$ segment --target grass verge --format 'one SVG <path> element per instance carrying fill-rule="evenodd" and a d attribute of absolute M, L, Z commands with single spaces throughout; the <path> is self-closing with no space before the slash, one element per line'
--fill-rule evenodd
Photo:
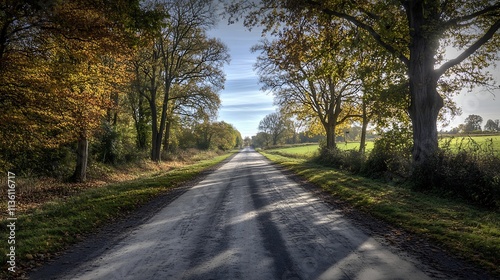
<path fill-rule="evenodd" d="M 453 253 L 478 264 L 494 274 L 500 276 L 500 226 L 500 213 L 476 208 L 454 200 L 449 200 L 421 193 L 414 192 L 403 186 L 396 186 L 356 176 L 310 162 L 307 158 L 289 157 L 269 152 L 260 152 L 272 161 L 281 165 L 310 182 L 319 186 L 341 200 L 347 202 L 354 207 L 408 231 L 424 236 L 436 242 Z"/>
<path fill-rule="evenodd" d="M 21 277 L 26 268 L 33 265 L 68 247 L 69 245 L 81 240 L 85 235 L 94 231 L 98 228 L 119 218 L 125 216 L 133 210 L 145 204 L 153 198 L 195 178 L 202 172 L 228 158 L 232 154 L 226 154 L 207 160 L 203 160 L 196 163 L 174 169 L 167 172 L 156 172 L 154 175 L 86 190 L 68 198 L 59 198 L 44 204 L 35 210 L 22 213 L 17 216 L 15 236 L 16 273 L 7 272 L 7 256 L 8 250 L 7 237 L 0 249 L 2 267 L 1 278 Z M 0 226 L 6 230 L 8 222 L 3 218 Z"/>

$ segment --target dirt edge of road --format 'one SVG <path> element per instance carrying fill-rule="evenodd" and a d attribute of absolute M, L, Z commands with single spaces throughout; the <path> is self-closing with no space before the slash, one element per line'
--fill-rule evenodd
<path fill-rule="evenodd" d="M 334 197 L 324 189 L 310 182 L 279 164 L 273 162 L 266 158 L 267 161 L 282 172 L 286 176 L 294 181 L 327 204 L 333 210 L 340 210 L 343 215 L 365 233 L 373 237 L 379 242 L 388 246 L 396 255 L 408 254 L 420 262 L 429 265 L 431 269 L 435 270 L 437 273 L 437 278 L 442 278 L 438 276 L 443 274 L 445 279 L 498 279 L 499 275 L 495 275 L 473 263 L 467 260 L 456 257 L 446 250 L 424 236 L 409 232 L 375 217 L 366 212 L 356 209 L 348 204 Z"/>

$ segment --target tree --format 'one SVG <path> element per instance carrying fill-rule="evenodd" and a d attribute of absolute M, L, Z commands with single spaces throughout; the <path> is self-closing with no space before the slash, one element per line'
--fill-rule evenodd
<path fill-rule="evenodd" d="M 484 129 L 486 131 L 496 132 L 500 130 L 499 126 L 500 120 L 496 120 L 494 121 L 490 119 L 486 122 Z"/>
<path fill-rule="evenodd" d="M 465 132 L 481 131 L 481 125 L 483 121 L 483 119 L 481 116 L 477 115 L 469 115 L 465 120 Z"/>
<path fill-rule="evenodd" d="M 118 92 L 122 92 L 122 85 L 129 81 L 125 67 L 126 56 L 125 51 L 130 47 L 129 42 L 118 37 L 124 35 L 124 30 L 106 30 L 111 26 L 113 17 L 107 14 L 105 10 L 95 10 L 83 7 L 82 3 L 73 2 L 60 8 L 61 17 L 66 19 L 62 24 L 71 24 L 80 34 L 82 40 L 69 39 L 63 35 L 54 37 L 55 46 L 50 57 L 52 68 L 52 74 L 58 85 L 53 93 L 59 98 L 58 107 L 59 113 L 63 118 L 66 137 L 71 137 L 77 141 L 76 160 L 76 166 L 71 180 L 78 182 L 86 182 L 86 173 L 89 154 L 89 140 L 102 127 L 101 124 L 107 115 L 110 119 L 111 110 L 118 105 Z M 78 34 L 76 30 L 73 35 Z"/>
<path fill-rule="evenodd" d="M 243 142 L 244 146 L 250 146 L 252 145 L 252 141 L 251 137 L 247 136 L 243 139 Z"/>
<path fill-rule="evenodd" d="M 493 1 L 437 1 L 409 0 L 388 2 L 366 2 L 358 3 L 343 0 L 331 1 L 302 0 L 286 1 L 269 1 L 263 1 L 260 7 L 242 2 L 231 3 L 226 9 L 234 14 L 246 7 L 254 10 L 244 19 L 247 25 L 252 26 L 264 23 L 266 27 L 264 31 L 276 31 L 280 22 L 291 23 L 307 13 L 312 18 L 322 15 L 326 15 L 349 22 L 369 34 L 374 41 L 405 64 L 411 101 L 408 111 L 412 122 L 413 138 L 413 161 L 415 166 L 422 164 L 438 150 L 437 118 L 444 102 L 437 89 L 444 75 L 457 74 L 466 84 L 485 84 L 491 77 L 485 76 L 480 70 L 485 68 L 498 58 L 497 48 L 500 38 L 496 33 L 500 26 L 500 3 Z M 446 47 L 453 47 L 460 51 L 456 57 L 446 60 L 444 54 Z"/>
<path fill-rule="evenodd" d="M 161 67 L 159 51 L 155 46 L 155 39 L 161 27 L 159 26 L 154 28 L 141 30 L 140 35 L 141 40 L 139 41 L 137 50 L 129 61 L 130 70 L 133 74 L 133 79 L 131 83 L 130 88 L 127 92 L 127 102 L 129 105 L 130 111 L 133 118 L 136 131 L 136 141 L 137 147 L 141 150 L 145 150 L 151 142 L 152 120 L 152 113 L 151 108 L 157 104 L 157 100 L 161 89 L 161 83 L 160 76 Z M 153 106 L 152 102 L 156 103 Z"/>
<path fill-rule="evenodd" d="M 267 133 L 263 132 L 259 132 L 254 136 L 252 138 L 252 142 L 253 146 L 257 148 L 258 147 L 262 148 L 269 147 L 271 144 L 271 135 Z"/>
<path fill-rule="evenodd" d="M 276 145 L 281 142 L 287 131 L 291 130 L 291 122 L 278 112 L 274 112 L 265 116 L 260 122 L 258 127 L 259 131 L 263 132 L 269 135 L 271 139 L 272 145 Z"/>
<path fill-rule="evenodd" d="M 354 35 L 340 23 L 325 22 L 321 18 L 313 22 L 298 20 L 297 25 L 290 23 L 290 26 L 284 27 L 278 39 L 272 42 L 265 41 L 254 49 L 263 51 L 263 55 L 259 56 L 256 66 L 259 70 L 260 80 L 264 85 L 263 90 L 272 90 L 275 96 L 275 101 L 286 113 L 295 115 L 300 119 L 313 117 L 323 128 L 327 137 L 327 148 L 335 148 L 336 131 L 341 124 L 347 124 L 348 120 L 360 116 L 355 107 L 355 99 L 361 87 L 360 82 L 354 71 L 355 62 L 351 56 L 359 50 L 351 47 L 351 41 Z"/>
<path fill-rule="evenodd" d="M 181 116 L 185 121 L 192 122 L 196 122 L 200 120 L 208 121 L 208 120 L 216 118 L 217 113 L 221 103 L 219 96 L 214 88 L 204 83 L 203 79 L 191 79 L 189 82 L 183 85 L 173 85 L 173 95 L 170 99 L 171 104 L 170 106 L 171 110 L 169 115 L 171 116 L 168 121 L 165 131 L 164 144 L 163 148 L 165 151 L 169 151 L 169 147 L 170 133 L 172 121 L 172 116 Z"/>
<path fill-rule="evenodd" d="M 406 122 L 407 118 L 405 108 L 409 102 L 407 96 L 403 92 L 407 92 L 405 84 L 407 83 L 403 68 L 405 66 L 396 59 L 392 57 L 374 43 L 364 39 L 359 39 L 363 43 L 362 50 L 358 52 L 358 55 L 355 74 L 358 76 L 361 82 L 361 90 L 356 102 L 361 115 L 361 130 L 359 151 L 364 154 L 366 144 L 367 128 L 370 122 L 374 122 L 377 127 L 382 128 L 387 128 L 394 122 Z M 357 36 L 366 36 L 364 33 Z"/>
<path fill-rule="evenodd" d="M 235 129 L 233 125 L 223 122 L 210 122 L 206 119 L 205 122 L 198 124 L 194 127 L 193 135 L 195 139 L 197 147 L 201 149 L 211 149 L 215 150 L 219 149 L 224 151 L 239 147 L 240 147 L 242 143 L 242 139 L 239 131 Z"/>
<path fill-rule="evenodd" d="M 181 1 L 166 1 L 161 3 L 162 7 L 170 16 L 165 20 L 163 28 L 154 34 L 150 47 L 146 54 L 148 63 L 141 67 L 142 84 L 147 84 L 146 90 L 138 92 L 148 100 L 151 113 L 152 146 L 151 151 L 151 160 L 160 162 L 162 144 L 168 149 L 171 125 L 177 109 L 186 111 L 183 105 L 204 104 L 210 104 L 206 100 L 211 98 L 212 104 L 217 104 L 218 98 L 214 101 L 214 93 L 223 88 L 225 79 L 222 70 L 223 64 L 229 62 L 229 57 L 226 46 L 218 39 L 208 38 L 206 31 L 215 24 L 212 1 L 208 0 L 185 0 Z"/>

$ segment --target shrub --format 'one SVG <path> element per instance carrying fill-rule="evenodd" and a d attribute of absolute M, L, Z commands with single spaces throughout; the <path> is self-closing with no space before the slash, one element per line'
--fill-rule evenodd
<path fill-rule="evenodd" d="M 40 176 L 45 177 L 62 178 L 66 177 L 72 173 L 76 160 L 75 158 L 74 147 L 70 145 L 64 145 L 57 148 L 43 148 L 31 149 L 28 147 L 21 153 L 11 153 L 8 151 L 4 154 L 6 159 L 0 160 L 0 164 L 3 160 L 6 164 L 4 168 L 21 176 L 38 177 Z"/>
<path fill-rule="evenodd" d="M 435 153 L 425 165 L 417 166 L 413 172 L 412 177 L 413 188 L 420 191 L 429 191 L 444 196 L 464 199 L 476 205 L 491 208 L 500 208 L 500 175 L 498 171 L 498 166 L 500 166 L 500 157 L 493 152 L 491 148 L 487 146 L 479 149 L 477 145 L 473 143 L 469 143 L 465 146 L 469 149 L 460 148 L 457 152 L 446 147 Z"/>
<path fill-rule="evenodd" d="M 343 151 L 336 148 L 334 149 L 327 148 L 324 144 L 324 142 L 320 142 L 320 150 L 319 154 L 316 158 L 317 162 L 323 165 L 349 171 L 353 173 L 358 173 L 362 170 L 365 160 L 364 155 L 360 152 L 355 150 L 351 150 Z"/>
<path fill-rule="evenodd" d="M 405 178 L 409 176 L 411 163 L 411 151 L 412 147 L 411 134 L 406 131 L 389 131 L 374 142 L 374 147 L 362 169 L 362 173 L 368 177 L 377 178 L 386 178 L 392 180 L 398 178 Z"/>

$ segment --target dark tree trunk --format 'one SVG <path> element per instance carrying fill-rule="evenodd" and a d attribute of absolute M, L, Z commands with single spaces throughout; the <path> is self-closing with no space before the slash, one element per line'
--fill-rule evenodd
<path fill-rule="evenodd" d="M 367 112 L 366 104 L 364 102 L 362 108 L 363 110 L 362 125 L 360 143 L 359 152 L 363 154 L 365 153 L 366 143 L 366 138 L 367 128 L 369 121 L 368 117 Z"/>
<path fill-rule="evenodd" d="M 411 104 L 409 108 L 409 112 L 413 127 L 413 139 L 414 143 L 412 153 L 415 166 L 422 164 L 433 154 L 438 150 L 438 142 L 437 121 L 439 112 L 443 105 L 443 98 L 437 93 L 436 86 L 436 81 L 432 81 L 430 77 L 427 84 L 422 84 L 415 81 L 416 79 L 410 82 Z"/>
<path fill-rule="evenodd" d="M 157 122 L 157 112 L 155 104 L 151 104 L 152 118 L 152 141 L 151 156 L 151 160 L 157 162 L 161 161 L 161 144 L 162 134 L 159 130 Z"/>
<path fill-rule="evenodd" d="M 171 125 L 172 127 L 171 121 L 167 121 L 165 131 L 165 135 L 163 145 L 163 150 L 168 153 L 170 150 L 170 145 L 171 129 Z"/>
<path fill-rule="evenodd" d="M 162 133 L 160 133 L 156 130 L 153 130 L 152 137 L 152 143 L 151 160 L 157 162 L 161 161 L 161 151 L 162 137 Z"/>
<path fill-rule="evenodd" d="M 71 177 L 72 181 L 77 182 L 85 182 L 86 180 L 86 172 L 88 160 L 88 140 L 85 134 L 83 133 L 82 133 L 79 138 L 77 144 L 77 161 L 75 170 L 73 176 Z"/>
<path fill-rule="evenodd" d="M 161 161 L 161 155 L 163 134 L 164 134 L 167 123 L 168 116 L 167 116 L 170 85 L 171 84 L 167 83 L 164 94 L 163 103 L 161 110 L 161 113 L 159 125 L 157 124 L 158 119 L 156 115 L 157 113 L 156 106 L 154 106 L 154 110 L 152 110 L 153 119 L 152 148 L 151 157 L 152 161 L 158 162 Z M 154 104 L 151 105 L 152 109 Z"/>
<path fill-rule="evenodd" d="M 329 123 L 324 125 L 326 132 L 327 139 L 326 140 L 326 148 L 329 149 L 335 149 L 336 147 L 336 141 L 335 125 L 329 124 Z"/>
<path fill-rule="evenodd" d="M 422 164 L 433 154 L 438 150 L 437 118 L 440 110 L 444 104 L 443 99 L 437 92 L 437 83 L 440 76 L 434 71 L 435 61 L 435 55 L 439 46 L 439 36 L 436 30 L 431 29 L 432 19 L 429 17 L 437 17 L 438 14 L 435 6 L 426 6 L 420 1 L 412 1 L 408 10 L 409 26 L 412 33 L 411 35 L 412 41 L 410 47 L 410 55 L 408 71 L 411 102 L 409 109 L 409 114 L 412 121 L 414 146 L 412 151 L 414 166 Z"/>

